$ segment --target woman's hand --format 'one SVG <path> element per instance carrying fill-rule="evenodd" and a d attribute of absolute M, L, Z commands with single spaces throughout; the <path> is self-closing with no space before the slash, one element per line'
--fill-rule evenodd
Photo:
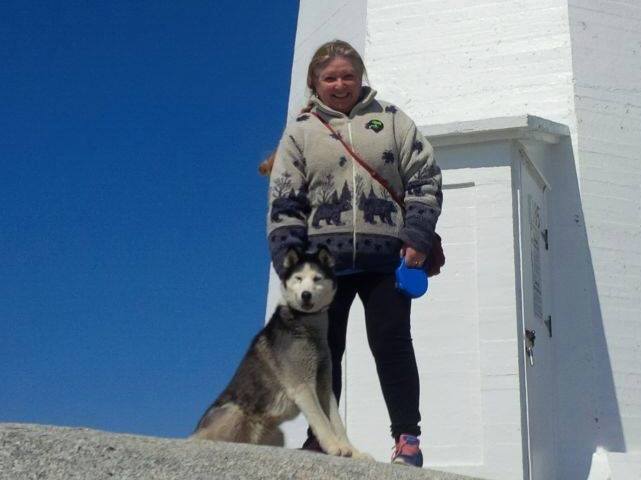
<path fill-rule="evenodd" d="M 408 245 L 404 245 L 401 250 L 401 256 L 405 258 L 405 263 L 410 267 L 418 267 L 422 266 L 426 259 L 426 254 L 422 252 L 417 251 L 412 247 Z"/>

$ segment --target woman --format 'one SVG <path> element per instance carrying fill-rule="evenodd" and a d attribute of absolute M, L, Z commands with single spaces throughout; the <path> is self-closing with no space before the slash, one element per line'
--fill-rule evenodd
<path fill-rule="evenodd" d="M 318 49 L 309 64 L 307 82 L 311 95 L 308 107 L 287 127 L 274 157 L 270 180 L 268 238 L 273 263 L 277 273 L 282 274 L 282 258 L 289 247 L 314 249 L 321 245 L 327 246 L 335 256 L 338 285 L 336 297 L 329 311 L 330 322 L 328 336 L 333 365 L 333 389 L 338 400 L 341 392 L 341 362 L 344 351 L 349 309 L 357 293 L 364 304 L 368 342 L 375 359 L 378 375 L 391 421 L 391 432 L 397 444 L 391 462 L 422 466 L 422 454 L 419 447 L 419 380 L 410 331 L 410 299 L 396 291 L 394 270 L 399 265 L 399 254 L 412 267 L 422 267 L 436 237 L 434 230 L 442 205 L 441 173 L 433 158 L 433 149 L 406 115 L 394 105 L 375 99 L 376 92 L 362 83 L 366 71 L 361 57 L 348 43 L 336 40 L 325 44 Z M 303 448 L 320 449 L 312 433 L 308 431 L 309 437 Z"/>

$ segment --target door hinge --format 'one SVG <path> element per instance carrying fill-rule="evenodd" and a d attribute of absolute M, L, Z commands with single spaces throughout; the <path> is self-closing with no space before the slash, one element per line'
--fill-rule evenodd
<path fill-rule="evenodd" d="M 548 236 L 548 229 L 546 229 L 540 232 L 544 240 L 545 244 L 545 249 L 548 250 L 549 250 Z"/>

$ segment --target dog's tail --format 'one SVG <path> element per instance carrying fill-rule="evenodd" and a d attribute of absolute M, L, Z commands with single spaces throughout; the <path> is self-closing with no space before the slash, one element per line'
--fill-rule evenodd
<path fill-rule="evenodd" d="M 245 414 L 240 407 L 233 403 L 227 403 L 220 406 L 211 406 L 202 417 L 190 439 L 195 439 L 243 443 L 261 444 L 279 446 L 284 446 L 284 435 L 277 425 L 265 424 L 259 421 L 253 420 Z"/>
<path fill-rule="evenodd" d="M 220 406 L 212 406 L 208 409 L 200 420 L 192 437 L 193 438 L 234 442 L 243 442 L 243 430 L 245 430 L 245 417 L 241 409 L 232 403 L 228 403 Z"/>

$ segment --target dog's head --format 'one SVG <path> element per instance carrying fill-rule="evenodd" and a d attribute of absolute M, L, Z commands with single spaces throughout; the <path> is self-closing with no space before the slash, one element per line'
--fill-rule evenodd
<path fill-rule="evenodd" d="M 333 272 L 334 260 L 327 248 L 321 247 L 314 253 L 302 253 L 294 249 L 290 249 L 285 256 L 283 263 L 285 272 L 283 276 L 282 287 L 283 298 L 290 308 L 307 313 L 317 312 L 328 307 L 332 301 L 336 290 L 336 280 Z"/>

